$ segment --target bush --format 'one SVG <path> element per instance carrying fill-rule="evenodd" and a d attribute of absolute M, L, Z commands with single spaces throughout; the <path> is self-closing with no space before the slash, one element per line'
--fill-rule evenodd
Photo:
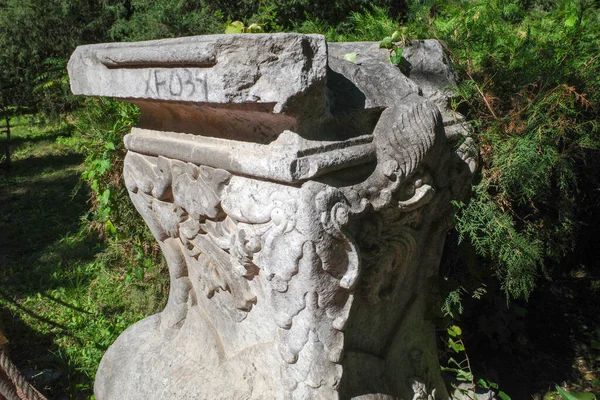
<path fill-rule="evenodd" d="M 202 0 L 178 0 L 172 1 L 150 0 L 132 0 L 129 9 L 110 29 L 110 35 L 114 40 L 125 41 L 136 41 L 214 33 L 221 33 L 221 28 L 224 23 L 223 14 Z"/>
<path fill-rule="evenodd" d="M 597 53 L 597 45 L 600 39 L 600 8 L 597 2 L 582 0 L 556 0 L 540 4 L 506 0 L 480 1 L 464 0 L 449 4 L 439 1 L 414 2 L 409 9 L 407 25 L 416 37 L 437 37 L 444 42 L 463 78 L 456 107 L 467 111 L 476 128 L 483 163 L 480 182 L 475 186 L 470 204 L 461 206 L 457 227 L 462 238 L 470 240 L 479 256 L 499 277 L 507 296 L 526 298 L 535 286 L 535 280 L 542 270 L 548 274 L 558 270 L 566 256 L 571 256 L 579 239 L 597 227 L 587 225 L 584 210 L 598 214 L 598 204 L 584 204 L 595 197 L 591 192 L 600 186 L 598 175 L 588 176 L 585 171 L 598 171 L 600 142 L 600 123 L 597 116 L 600 97 L 600 60 Z M 575 261 L 570 268 L 580 267 Z"/>
<path fill-rule="evenodd" d="M 597 235 L 597 226 L 587 223 L 591 216 L 599 215 L 600 123 L 597 116 L 600 97 L 600 59 L 596 51 L 600 36 L 600 7 L 597 2 L 586 0 L 559 0 L 544 2 L 530 2 L 510 0 L 463 0 L 450 3 L 438 0 L 409 1 L 404 23 L 412 39 L 437 38 L 444 44 L 462 80 L 454 107 L 468 116 L 476 130 L 482 158 L 481 173 L 468 204 L 456 204 L 461 208 L 456 222 L 460 240 L 470 240 L 472 246 L 462 246 L 460 250 L 473 249 L 479 257 L 480 267 L 490 268 L 499 279 L 507 297 L 528 297 L 540 273 L 568 272 L 587 261 L 575 253 L 577 244 L 590 235 Z M 381 40 L 400 26 L 385 9 L 375 8 L 371 11 L 353 14 L 345 21 L 333 27 L 318 19 L 311 18 L 296 27 L 299 32 L 322 33 L 331 41 Z M 462 255 L 460 259 L 473 259 L 468 255 Z M 563 266 L 567 258 L 570 266 Z"/>
<path fill-rule="evenodd" d="M 123 137 L 139 119 L 139 109 L 134 105 L 107 98 L 87 99 L 84 106 L 76 116 L 76 132 L 83 140 L 82 149 L 86 155 L 82 177 L 91 189 L 91 209 L 89 219 L 90 228 L 99 232 L 106 240 L 116 258 L 121 258 L 120 266 L 128 266 L 127 279 L 144 279 L 145 273 L 155 265 L 159 267 L 155 272 L 165 267 L 158 245 L 144 222 L 131 203 L 122 177 L 123 163 L 126 152 L 123 142 Z"/>

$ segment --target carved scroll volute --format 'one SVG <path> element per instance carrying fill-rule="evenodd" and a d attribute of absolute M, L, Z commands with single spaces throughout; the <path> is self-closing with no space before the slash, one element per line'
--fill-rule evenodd
<path fill-rule="evenodd" d="M 360 184 L 342 190 L 351 201 L 353 213 L 360 213 L 368 207 L 378 211 L 395 202 L 399 208 L 409 211 L 417 208 L 427 203 L 433 194 L 433 188 L 430 176 L 423 170 L 423 166 L 432 161 L 438 159 L 444 148 L 445 136 L 440 111 L 433 103 L 422 102 L 408 109 L 404 107 L 391 107 L 383 111 L 374 132 L 374 142 L 376 147 L 377 165 L 370 177 Z M 414 180 L 416 193 L 410 199 L 408 203 L 396 199 L 400 197 L 406 197 L 407 184 L 409 180 Z"/>

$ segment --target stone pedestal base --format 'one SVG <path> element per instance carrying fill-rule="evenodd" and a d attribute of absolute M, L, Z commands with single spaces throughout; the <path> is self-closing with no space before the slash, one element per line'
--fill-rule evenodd
<path fill-rule="evenodd" d="M 463 197 L 477 163 L 461 117 L 447 107 L 454 76 L 437 41 L 415 42 L 404 50 L 407 72 L 389 63 L 387 51 L 375 43 L 327 44 L 321 36 L 285 34 L 281 35 L 221 35 L 142 43 L 87 46 L 77 49 L 69 65 L 74 93 L 116 96 L 141 106 L 141 124 L 124 138 L 129 152 L 125 160 L 124 178 L 132 200 L 159 243 L 169 266 L 171 286 L 166 310 L 132 325 L 107 351 L 98 370 L 95 389 L 97 399 L 448 399 L 438 364 L 433 326 L 426 317 L 446 233 L 452 222 L 451 200 Z M 355 65 L 342 58 L 350 49 L 360 54 Z"/>

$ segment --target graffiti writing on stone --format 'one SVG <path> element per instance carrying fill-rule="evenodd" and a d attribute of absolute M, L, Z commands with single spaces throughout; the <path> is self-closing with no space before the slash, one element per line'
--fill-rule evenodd
<path fill-rule="evenodd" d="M 150 69 L 146 78 L 146 83 L 145 94 L 163 97 L 192 98 L 195 100 L 207 100 L 207 83 L 204 75 L 200 70 L 182 69 L 172 69 L 168 70 L 160 69 Z"/>

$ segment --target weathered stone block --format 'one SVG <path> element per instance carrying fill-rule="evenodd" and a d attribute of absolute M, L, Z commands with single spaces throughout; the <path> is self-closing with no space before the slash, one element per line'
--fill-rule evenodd
<path fill-rule="evenodd" d="M 95 389 L 97 399 L 424 399 L 448 397 L 439 372 L 433 327 L 425 315 L 431 290 L 430 279 L 436 275 L 446 233 L 452 222 L 451 200 L 464 197 L 477 162 L 461 116 L 448 107 L 454 76 L 438 41 L 414 42 L 403 51 L 408 62 L 405 74 L 389 63 L 387 51 L 374 43 L 326 43 L 322 36 L 293 34 L 204 36 L 136 43 L 104 44 L 78 47 L 68 65 L 74 94 L 112 96 L 140 105 L 142 120 L 124 140 L 128 151 L 123 174 L 133 202 L 156 237 L 169 264 L 171 287 L 165 311 L 140 321 L 125 331 L 105 354 L 97 374 Z M 354 64 L 342 59 L 345 52 L 361 53 Z"/>

